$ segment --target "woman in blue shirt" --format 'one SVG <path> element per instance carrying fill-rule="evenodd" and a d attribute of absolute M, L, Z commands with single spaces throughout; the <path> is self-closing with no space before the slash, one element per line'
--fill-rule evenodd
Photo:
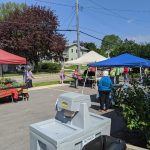
<path fill-rule="evenodd" d="M 112 85 L 112 82 L 109 76 L 108 75 L 108 71 L 104 71 L 103 73 L 103 77 L 99 80 L 98 87 L 98 89 L 100 97 L 100 109 L 103 111 L 107 111 L 107 110 L 109 107 L 110 102 L 109 101 L 109 97 Z"/>

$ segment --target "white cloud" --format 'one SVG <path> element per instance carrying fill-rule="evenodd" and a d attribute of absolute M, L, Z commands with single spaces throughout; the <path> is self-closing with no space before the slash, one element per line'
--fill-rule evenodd
<path fill-rule="evenodd" d="M 146 43 L 146 42 L 150 43 L 150 35 L 139 35 L 135 36 L 128 36 L 127 38 L 128 40 L 132 40 L 138 43 Z"/>

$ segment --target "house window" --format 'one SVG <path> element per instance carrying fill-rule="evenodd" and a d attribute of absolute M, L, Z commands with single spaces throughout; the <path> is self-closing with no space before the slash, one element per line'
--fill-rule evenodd
<path fill-rule="evenodd" d="M 76 52 L 77 54 L 77 49 Z"/>
<path fill-rule="evenodd" d="M 84 53 L 85 52 L 82 52 L 82 56 Z"/>
<path fill-rule="evenodd" d="M 70 59 L 73 60 L 73 58 Z"/>
<path fill-rule="evenodd" d="M 73 54 L 73 49 L 71 49 L 71 50 Z"/>

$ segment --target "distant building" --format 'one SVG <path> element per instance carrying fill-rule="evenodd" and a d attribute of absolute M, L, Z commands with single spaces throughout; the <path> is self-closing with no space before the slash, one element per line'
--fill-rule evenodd
<path fill-rule="evenodd" d="M 78 58 L 77 45 L 75 42 L 74 44 L 67 46 L 63 53 L 63 57 L 65 61 L 67 61 L 74 60 Z M 82 46 L 80 46 L 80 56 L 81 56 L 89 52 L 90 50 Z"/>

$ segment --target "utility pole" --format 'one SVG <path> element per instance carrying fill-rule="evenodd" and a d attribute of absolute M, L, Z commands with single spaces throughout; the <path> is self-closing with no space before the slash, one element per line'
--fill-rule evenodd
<path fill-rule="evenodd" d="M 77 38 L 77 49 L 78 59 L 80 56 L 80 45 L 79 32 L 79 4 L 78 0 L 76 0 L 76 24 Z"/>

